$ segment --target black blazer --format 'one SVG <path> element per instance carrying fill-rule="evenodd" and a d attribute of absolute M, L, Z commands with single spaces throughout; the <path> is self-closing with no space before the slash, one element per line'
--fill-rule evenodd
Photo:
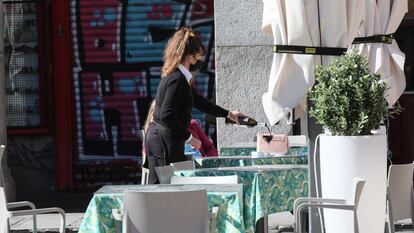
<path fill-rule="evenodd" d="M 158 87 L 155 101 L 156 101 L 154 116 L 153 120 L 164 127 L 172 134 L 178 137 L 183 141 L 187 140 L 191 136 L 187 129 L 191 119 L 192 106 L 203 112 L 218 117 L 227 117 L 229 111 L 222 108 L 210 102 L 206 99 L 198 94 L 189 84 L 183 74 L 178 69 L 166 77 L 162 77 Z"/>

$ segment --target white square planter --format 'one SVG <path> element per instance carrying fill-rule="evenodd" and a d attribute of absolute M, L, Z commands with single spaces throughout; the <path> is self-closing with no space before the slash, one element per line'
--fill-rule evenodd
<path fill-rule="evenodd" d="M 360 233 L 383 233 L 385 222 L 386 184 L 387 156 L 386 135 L 354 136 L 334 136 L 322 135 L 320 138 L 320 163 L 322 194 L 322 198 L 335 198 L 346 199 L 350 194 L 350 188 L 353 177 L 359 177 L 365 179 L 366 183 L 359 203 L 358 216 L 359 227 Z M 325 227 L 327 233 L 352 233 L 354 223 L 352 211 L 336 210 L 324 210 Z"/>

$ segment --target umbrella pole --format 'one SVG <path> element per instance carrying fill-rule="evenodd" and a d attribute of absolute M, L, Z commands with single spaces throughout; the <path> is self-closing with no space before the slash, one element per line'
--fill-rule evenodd
<path fill-rule="evenodd" d="M 318 21 L 319 35 L 319 46 L 322 47 L 322 42 L 321 27 L 320 12 L 320 2 L 321 1 L 317 0 L 318 17 Z M 323 62 L 322 55 L 320 55 L 320 62 L 323 67 Z"/>
<path fill-rule="evenodd" d="M 320 169 L 320 163 L 317 167 L 316 165 L 317 162 L 321 163 L 320 162 L 318 159 L 317 161 L 314 155 L 314 162 L 315 176 L 315 180 L 316 188 L 315 186 L 317 197 L 320 198 L 321 198 L 320 185 L 321 184 L 320 179 L 318 182 L 318 176 L 317 178 L 316 171 L 316 170 L 318 166 Z M 319 46 L 322 47 L 322 37 L 321 28 L 320 9 L 320 0 L 317 0 L 318 19 L 319 39 Z M 324 211 L 319 208 L 318 207 L 318 211 L 320 223 L 320 227 L 321 233 L 325 233 L 324 223 L 323 212 Z M 322 55 L 319 56 L 321 66 L 323 66 L 323 60 Z M 316 148 L 317 138 L 315 141 L 315 146 L 314 151 L 315 149 L 315 156 L 316 154 Z"/>

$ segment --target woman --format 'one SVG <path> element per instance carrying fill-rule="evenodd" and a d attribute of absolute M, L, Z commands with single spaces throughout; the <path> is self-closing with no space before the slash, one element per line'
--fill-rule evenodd
<path fill-rule="evenodd" d="M 192 136 L 199 140 L 200 140 L 201 144 L 199 150 L 201 154 L 202 157 L 213 157 L 218 156 L 218 152 L 214 145 L 212 141 L 205 133 L 196 119 L 191 119 L 188 129 Z"/>
<path fill-rule="evenodd" d="M 191 118 L 191 111 L 193 106 L 201 111 L 217 117 L 228 117 L 238 123 L 238 117 L 244 115 L 237 111 L 228 111 L 208 101 L 198 94 L 190 85 L 192 77 L 190 70 L 195 71 L 203 64 L 202 59 L 206 51 L 200 39 L 194 35 L 190 28 L 180 28 L 169 41 L 164 52 L 164 64 L 162 68 L 162 75 L 155 99 L 155 110 L 153 120 L 148 129 L 146 139 L 146 143 L 148 164 L 150 171 L 149 180 L 149 184 L 158 183 L 158 178 L 155 172 L 154 168 L 160 166 L 164 166 L 174 162 L 185 161 L 186 157 L 184 154 L 184 143 L 188 143 L 197 149 L 200 149 L 201 141 L 192 136 L 188 129 Z"/>

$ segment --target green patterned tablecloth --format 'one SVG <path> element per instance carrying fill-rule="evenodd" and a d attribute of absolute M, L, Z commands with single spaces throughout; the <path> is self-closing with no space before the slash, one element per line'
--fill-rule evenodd
<path fill-rule="evenodd" d="M 282 211 L 291 211 L 293 208 L 293 203 L 296 198 L 301 197 L 308 196 L 308 165 L 263 165 L 262 166 L 230 167 L 199 169 L 187 171 L 181 171 L 175 172 L 175 175 L 184 176 L 213 176 L 238 175 L 239 179 L 239 183 L 243 184 L 244 203 L 244 220 L 246 232 L 254 232 L 255 227 L 257 220 L 271 213 Z"/>
<path fill-rule="evenodd" d="M 217 231 L 223 233 L 244 233 L 245 229 L 243 219 L 243 208 L 241 198 L 243 195 L 243 189 L 241 184 L 222 184 L 212 185 L 208 185 L 148 185 L 144 186 L 140 185 L 131 185 L 105 186 L 96 192 L 89 204 L 79 229 L 79 233 L 115 233 L 115 221 L 112 216 L 112 209 L 117 209 L 121 208 L 123 201 L 123 192 L 128 189 L 147 191 L 183 190 L 200 189 L 207 189 L 209 211 L 214 207 L 218 207 L 217 218 Z"/>
<path fill-rule="evenodd" d="M 204 168 L 227 167 L 238 167 L 260 165 L 266 165 L 289 164 L 308 164 L 308 156 L 293 156 L 288 155 L 284 156 L 265 156 L 261 157 L 243 156 L 225 156 L 213 157 L 195 158 L 196 166 L 198 168 Z"/>
<path fill-rule="evenodd" d="M 221 147 L 219 155 L 222 156 L 250 156 L 252 152 L 256 151 L 256 147 L 243 147 L 239 146 L 241 147 Z M 286 155 L 295 156 L 307 156 L 309 153 L 308 147 L 302 146 L 292 146 L 294 147 L 289 147 L 286 153 Z"/>

